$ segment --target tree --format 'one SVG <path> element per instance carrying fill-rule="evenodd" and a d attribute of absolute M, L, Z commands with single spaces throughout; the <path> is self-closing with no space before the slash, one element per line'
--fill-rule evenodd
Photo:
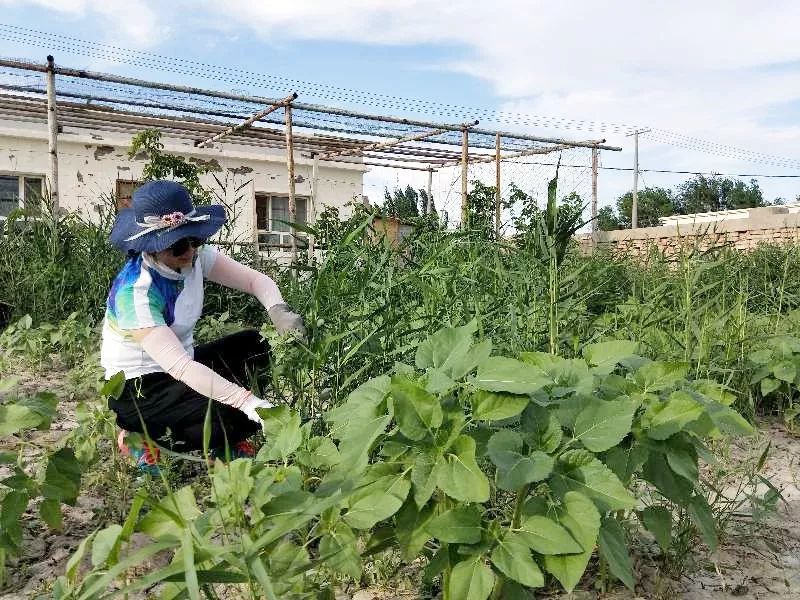
<path fill-rule="evenodd" d="M 142 180 L 147 181 L 165 179 L 173 179 L 179 181 L 188 189 L 196 204 L 209 204 L 212 198 L 211 194 L 200 182 L 200 175 L 209 172 L 209 167 L 191 163 L 181 156 L 164 153 L 164 145 L 161 141 L 161 132 L 157 129 L 148 129 L 133 137 L 128 154 L 129 158 L 133 159 L 141 153 L 145 154 L 148 160 L 143 169 Z"/>
<path fill-rule="evenodd" d="M 468 223 L 466 224 L 468 229 L 483 232 L 489 238 L 493 237 L 495 216 L 496 212 L 495 206 L 496 200 L 496 187 L 483 184 L 480 180 L 471 180 L 472 189 L 468 194 Z"/>
<path fill-rule="evenodd" d="M 386 215 L 402 218 L 411 218 L 420 216 L 420 200 L 418 192 L 408 184 L 405 189 L 397 187 L 391 194 L 387 188 L 385 188 L 383 209 Z"/>
<path fill-rule="evenodd" d="M 758 183 L 755 179 L 751 179 L 749 185 L 741 180 L 718 176 L 706 177 L 702 175 L 698 175 L 694 178 L 678 186 L 676 201 L 680 214 L 689 214 L 705 212 L 760 207 L 766 205 Z"/>
<path fill-rule="evenodd" d="M 660 219 L 678 213 L 675 200 L 671 190 L 659 187 L 646 187 L 637 193 L 637 214 L 639 227 L 652 227 L 660 225 Z M 621 228 L 630 228 L 632 223 L 632 205 L 633 201 L 632 192 L 627 192 L 618 198 L 616 202 L 619 223 Z"/>
<path fill-rule="evenodd" d="M 599 209 L 597 217 L 597 226 L 599 230 L 606 231 L 618 230 L 622 228 L 619 217 L 612 206 L 605 206 Z"/>

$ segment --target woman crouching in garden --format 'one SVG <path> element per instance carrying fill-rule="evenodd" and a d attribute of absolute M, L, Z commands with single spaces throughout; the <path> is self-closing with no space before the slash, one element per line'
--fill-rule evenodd
<path fill-rule="evenodd" d="M 225 224 L 224 206 L 194 206 L 187 188 L 173 181 L 151 181 L 141 186 L 133 194 L 132 207 L 120 211 L 110 236 L 111 243 L 128 254 L 128 260 L 113 281 L 107 303 L 102 335 L 101 361 L 107 380 L 122 370 L 126 379 L 121 397 L 109 400 L 109 406 L 116 414 L 120 432 L 118 442 L 123 453 L 131 455 L 142 470 L 157 473 L 158 450 L 151 444 L 135 444 L 126 442 L 127 432 L 143 433 L 151 440 L 169 444 L 177 451 L 202 450 L 206 415 L 210 411 L 210 449 L 238 456 L 252 456 L 254 450 L 247 439 L 262 427 L 256 409 L 272 405 L 252 394 L 246 386 L 252 374 L 269 362 L 269 347 L 256 330 L 242 331 L 206 344 L 194 346 L 193 330 L 202 313 L 205 279 L 255 296 L 264 306 L 279 333 L 293 330 L 304 334 L 302 319 L 285 304 L 273 279 L 226 256 L 204 243 Z"/>

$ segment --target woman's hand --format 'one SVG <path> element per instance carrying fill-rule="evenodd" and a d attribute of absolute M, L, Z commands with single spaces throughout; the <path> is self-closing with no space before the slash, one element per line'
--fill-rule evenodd
<path fill-rule="evenodd" d="M 253 395 L 251 395 L 239 409 L 252 421 L 263 427 L 263 421 L 256 411 L 259 408 L 270 408 L 273 406 L 270 402 L 261 399 Z"/>
<path fill-rule="evenodd" d="M 296 313 L 292 312 L 287 304 L 283 303 L 279 303 L 268 309 L 269 316 L 278 333 L 283 334 L 290 331 L 294 331 L 301 337 L 305 337 L 306 331 L 301 317 Z"/>

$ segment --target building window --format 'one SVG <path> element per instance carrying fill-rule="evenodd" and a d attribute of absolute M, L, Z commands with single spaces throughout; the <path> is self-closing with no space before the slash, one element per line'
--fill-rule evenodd
<path fill-rule="evenodd" d="M 138 180 L 131 180 L 117 179 L 116 184 L 116 207 L 118 211 L 131 206 L 133 192 L 140 186 L 141 186 L 143 182 Z"/>
<path fill-rule="evenodd" d="M 14 210 L 21 208 L 25 209 L 29 214 L 39 214 L 41 210 L 44 188 L 44 177 L 35 175 L 0 175 L 0 219 L 5 219 Z"/>
<path fill-rule="evenodd" d="M 259 245 L 267 247 L 289 247 L 291 243 L 291 238 L 289 222 L 288 197 L 261 193 L 256 193 L 255 197 L 256 205 L 256 223 L 258 231 Z M 294 222 L 303 225 L 307 224 L 307 207 L 308 199 L 304 197 L 296 197 L 296 216 Z M 297 233 L 297 244 L 300 248 L 305 246 L 305 234 Z"/>

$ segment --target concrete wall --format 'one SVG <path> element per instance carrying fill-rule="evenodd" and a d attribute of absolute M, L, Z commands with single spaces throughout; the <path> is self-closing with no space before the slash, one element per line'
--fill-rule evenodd
<path fill-rule="evenodd" d="M 714 247 L 725 245 L 741 250 L 750 250 L 763 243 L 800 243 L 800 214 L 795 207 L 776 206 L 750 209 L 745 213 L 715 221 L 708 218 L 692 220 L 690 215 L 683 216 L 678 223 L 655 227 L 603 232 L 597 232 L 596 247 L 616 255 L 641 256 L 655 249 L 671 257 L 682 248 L 704 250 Z M 592 251 L 592 234 L 584 234 L 578 238 L 584 252 Z"/>
<path fill-rule="evenodd" d="M 132 135 L 66 128 L 58 137 L 60 206 L 92 218 L 95 214 L 94 207 L 103 195 L 114 194 L 117 180 L 139 180 L 146 161 L 144 156 L 131 160 L 126 156 Z M 186 156 L 188 160 L 211 165 L 217 176 L 224 181 L 229 174 L 228 198 L 233 198 L 233 187 L 250 182 L 241 192 L 245 196 L 242 212 L 236 223 L 238 235 L 253 237 L 255 222 L 255 193 L 272 193 L 284 195 L 288 193 L 288 177 L 284 151 L 225 144 L 224 152 L 220 149 L 198 149 L 186 141 L 164 137 L 165 152 Z M 48 176 L 49 168 L 46 126 L 0 119 L 0 174 Z M 334 167 L 322 163 L 319 168 L 317 214 L 327 205 L 338 207 L 343 218 L 349 216 L 347 203 L 362 195 L 364 166 Z M 306 196 L 311 194 L 311 160 L 296 156 L 296 194 Z M 223 193 L 210 173 L 202 178 L 202 183 L 210 189 Z"/>

